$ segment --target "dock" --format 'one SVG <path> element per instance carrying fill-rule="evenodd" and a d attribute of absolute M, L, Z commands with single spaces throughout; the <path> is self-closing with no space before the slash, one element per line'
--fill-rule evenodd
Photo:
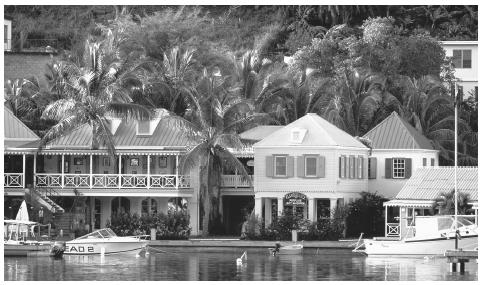
<path fill-rule="evenodd" d="M 447 259 L 447 263 L 449 264 L 449 271 L 452 272 L 464 272 L 465 270 L 465 263 L 468 262 L 473 259 L 478 259 L 478 250 L 463 250 L 461 249 L 457 250 L 453 249 L 455 250 L 447 250 L 444 254 L 444 255 Z"/>

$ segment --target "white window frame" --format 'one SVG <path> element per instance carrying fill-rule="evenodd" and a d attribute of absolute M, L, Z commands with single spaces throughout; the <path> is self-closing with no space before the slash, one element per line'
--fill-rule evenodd
<path fill-rule="evenodd" d="M 345 170 L 346 164 L 346 156 L 341 156 L 340 162 L 341 174 L 341 178 L 346 178 L 346 168 Z"/>
<path fill-rule="evenodd" d="M 287 177 L 287 156 L 274 156 L 274 172 L 273 170 L 274 177 Z M 277 159 L 281 159 L 281 158 L 285 160 L 285 165 L 284 163 L 285 169 L 285 174 L 278 174 L 277 171 Z"/>
<path fill-rule="evenodd" d="M 317 177 L 317 172 L 318 168 L 317 161 L 317 156 L 305 156 L 305 165 L 304 169 L 305 173 L 305 177 Z M 314 174 L 310 175 L 308 175 L 307 161 L 310 157 L 310 159 L 315 159 L 315 169 Z"/>
<path fill-rule="evenodd" d="M 362 161 L 362 157 L 357 157 L 358 163 L 358 171 L 357 175 L 358 174 L 357 178 L 360 179 L 362 178 L 363 165 Z"/>
<path fill-rule="evenodd" d="M 397 179 L 404 179 L 406 174 L 405 172 L 406 160 L 402 158 L 394 158 L 392 164 L 392 178 Z"/>

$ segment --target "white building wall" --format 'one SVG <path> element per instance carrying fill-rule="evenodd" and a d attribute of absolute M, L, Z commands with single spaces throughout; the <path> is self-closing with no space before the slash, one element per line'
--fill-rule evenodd
<path fill-rule="evenodd" d="M 438 151 L 434 150 L 425 150 L 421 149 L 407 150 L 396 150 L 374 149 L 371 156 L 377 159 L 376 165 L 377 163 L 376 179 L 368 179 L 368 188 L 370 192 L 375 192 L 387 198 L 394 198 L 409 179 L 401 179 L 385 178 L 385 159 L 390 158 L 412 158 L 412 164 L 411 173 L 413 174 L 417 168 L 423 168 L 423 158 L 427 159 L 427 167 L 431 167 L 431 159 L 434 158 L 434 166 L 439 166 Z"/>
<path fill-rule="evenodd" d="M 447 57 L 453 57 L 453 50 L 471 50 L 472 55 L 472 59 L 471 68 L 455 68 L 455 77 L 461 81 L 456 84 L 463 86 L 464 97 L 468 97 L 468 92 L 474 89 L 478 84 L 478 43 L 475 41 L 442 41 L 441 43 L 446 53 Z"/>
<path fill-rule="evenodd" d="M 7 31 L 7 34 L 3 36 L 5 37 L 6 36 L 4 43 L 4 50 L 6 51 L 10 51 L 12 47 L 12 21 L 7 19 L 4 19 L 4 30 L 6 27 Z"/>

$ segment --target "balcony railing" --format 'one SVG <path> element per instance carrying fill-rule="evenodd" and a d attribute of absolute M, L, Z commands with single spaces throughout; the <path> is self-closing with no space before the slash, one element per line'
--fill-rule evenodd
<path fill-rule="evenodd" d="M 24 187 L 24 177 L 23 173 L 4 173 L 4 187 L 13 188 L 20 188 Z"/>
<path fill-rule="evenodd" d="M 224 187 L 231 187 L 238 188 L 247 187 L 251 187 L 248 180 L 244 179 L 243 178 L 241 175 L 222 175 L 222 181 L 221 186 Z M 253 181 L 253 177 L 254 176 L 250 175 L 251 179 L 251 181 Z"/>
<path fill-rule="evenodd" d="M 170 174 L 162 175 L 132 174 L 91 174 L 63 174 L 65 175 L 54 173 L 35 174 L 35 187 L 42 187 L 67 188 L 84 188 L 88 189 L 97 188 L 103 188 L 140 189 L 153 188 L 164 189 L 190 188 L 190 177 L 186 175 L 174 175 Z"/>
<path fill-rule="evenodd" d="M 399 223 L 387 223 L 386 226 L 386 236 L 389 237 L 400 237 L 400 228 Z"/>

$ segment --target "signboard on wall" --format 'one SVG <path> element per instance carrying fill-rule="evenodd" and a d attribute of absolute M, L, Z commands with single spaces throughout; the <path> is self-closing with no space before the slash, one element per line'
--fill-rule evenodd
<path fill-rule="evenodd" d="M 307 201 L 307 199 L 306 195 L 303 194 L 298 192 L 293 192 L 286 194 L 284 197 L 284 204 L 287 205 L 306 205 Z"/>

